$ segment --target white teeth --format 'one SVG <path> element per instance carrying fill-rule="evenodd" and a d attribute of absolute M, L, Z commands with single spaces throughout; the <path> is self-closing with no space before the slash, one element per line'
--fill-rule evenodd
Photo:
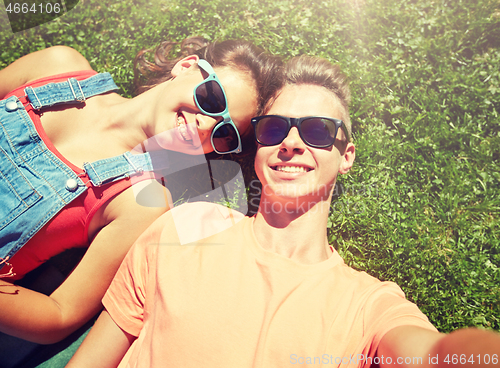
<path fill-rule="evenodd" d="M 179 132 L 184 139 L 184 140 L 189 141 L 193 140 L 192 139 L 187 129 L 186 123 L 181 115 L 178 115 L 177 118 L 177 125 Z"/>
<path fill-rule="evenodd" d="M 300 166 L 276 166 L 274 170 L 279 171 L 291 173 L 303 172 L 307 172 L 309 171 L 307 168 Z"/>
<path fill-rule="evenodd" d="M 186 141 L 191 140 L 191 139 L 188 133 L 186 125 L 182 124 L 184 125 L 180 125 L 178 128 L 181 135 Z"/>

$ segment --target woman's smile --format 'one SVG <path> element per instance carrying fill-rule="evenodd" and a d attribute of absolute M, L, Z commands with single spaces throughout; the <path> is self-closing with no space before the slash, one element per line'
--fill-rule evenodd
<path fill-rule="evenodd" d="M 178 131 L 182 137 L 185 141 L 192 141 L 193 139 L 191 134 L 188 129 L 186 120 L 185 120 L 184 116 L 180 113 L 178 113 L 177 118 L 176 126 Z"/>

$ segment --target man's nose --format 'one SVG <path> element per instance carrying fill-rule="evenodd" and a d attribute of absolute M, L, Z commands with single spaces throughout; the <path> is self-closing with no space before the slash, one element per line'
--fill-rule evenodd
<path fill-rule="evenodd" d="M 292 127 L 285 138 L 280 145 L 280 150 L 283 152 L 302 152 L 306 149 L 305 144 L 299 134 L 297 127 Z"/>

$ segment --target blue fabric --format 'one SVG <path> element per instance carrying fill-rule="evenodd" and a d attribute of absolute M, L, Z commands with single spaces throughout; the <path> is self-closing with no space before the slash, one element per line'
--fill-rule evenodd
<path fill-rule="evenodd" d="M 35 88 L 29 87 L 25 88 L 25 93 L 34 109 L 53 106 L 58 104 L 82 102 L 87 98 L 114 90 L 118 89 L 109 73 L 100 73 L 79 82 L 76 78 L 70 78 L 65 82 L 51 83 Z"/>
<path fill-rule="evenodd" d="M 54 154 L 49 150 L 37 133 L 34 125 L 20 101 L 14 96 L 0 102 L 0 230 L 0 257 L 4 259 L 12 256 L 47 222 L 67 204 L 84 192 L 86 188 L 83 182 L 72 169 L 65 164 Z M 68 191 L 65 186 L 68 179 L 73 179 L 79 184 L 75 191 Z M 17 109 L 12 108 L 13 102 L 17 104 Z"/>
<path fill-rule="evenodd" d="M 153 170 L 151 159 L 149 153 L 145 154 L 133 155 L 127 152 L 122 155 L 111 158 L 101 160 L 91 163 L 85 163 L 83 168 L 94 186 L 98 186 L 110 182 L 118 180 L 126 176 Z"/>
<path fill-rule="evenodd" d="M 20 100 L 14 96 L 0 101 L 0 273 L 6 264 L 1 261 L 7 261 L 52 218 L 69 203 L 86 191 L 87 187 L 82 179 L 68 166 L 49 150 L 38 134 L 33 123 Z M 74 103 L 95 95 L 111 91 L 117 88 L 108 72 L 96 75 L 79 82 L 72 80 L 66 82 L 52 83 L 36 88 L 27 87 L 25 90 L 31 103 L 38 109 L 64 103 Z M 92 184 L 97 186 L 152 169 L 150 154 L 132 155 L 126 153 L 117 157 L 85 164 Z"/>

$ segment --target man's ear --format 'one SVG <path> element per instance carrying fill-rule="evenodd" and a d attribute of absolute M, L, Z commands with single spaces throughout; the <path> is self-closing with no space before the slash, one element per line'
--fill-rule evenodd
<path fill-rule="evenodd" d="M 178 61 L 174 66 L 171 71 L 171 75 L 174 77 L 178 76 L 183 72 L 188 69 L 193 65 L 198 63 L 199 59 L 200 58 L 196 55 L 190 55 Z"/>
<path fill-rule="evenodd" d="M 345 150 L 342 156 L 342 159 L 339 171 L 340 174 L 346 174 L 350 170 L 353 165 L 355 158 L 355 148 L 354 144 L 349 142 L 346 146 Z"/>

